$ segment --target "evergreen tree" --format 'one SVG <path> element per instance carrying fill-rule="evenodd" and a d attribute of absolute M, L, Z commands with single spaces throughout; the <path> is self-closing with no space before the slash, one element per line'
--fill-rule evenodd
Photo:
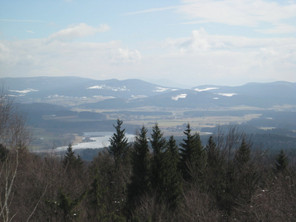
<path fill-rule="evenodd" d="M 151 183 L 153 191 L 154 191 L 159 194 L 161 193 L 163 188 L 161 183 L 162 179 L 162 174 L 161 169 L 163 169 L 163 152 L 165 151 L 166 145 L 166 141 L 164 137 L 163 139 L 163 134 L 159 128 L 157 124 L 156 123 L 152 130 L 151 139 L 151 144 L 153 152 L 153 156 L 151 166 Z"/>
<path fill-rule="evenodd" d="M 207 162 L 208 168 L 210 168 L 214 167 L 219 164 L 220 158 L 220 152 L 218 148 L 217 148 L 212 136 L 210 136 L 208 142 L 208 144 L 206 146 L 207 158 Z"/>
<path fill-rule="evenodd" d="M 276 159 L 275 165 L 278 172 L 282 172 L 287 168 L 288 164 L 288 160 L 283 150 L 281 150 Z"/>
<path fill-rule="evenodd" d="M 133 147 L 132 160 L 132 167 L 133 173 L 131 178 L 131 182 L 128 188 L 128 207 L 133 209 L 137 204 L 143 196 L 144 194 L 149 192 L 149 183 L 150 185 L 149 176 L 149 169 L 150 171 L 149 162 L 149 150 L 147 136 L 147 130 L 143 125 L 140 132 L 136 137 Z"/>
<path fill-rule="evenodd" d="M 172 135 L 169 139 L 168 144 L 167 143 L 168 147 L 166 152 L 170 155 L 168 155 L 170 160 L 171 163 L 172 161 L 172 167 L 175 168 L 178 166 L 179 161 L 179 157 L 178 146 L 176 145 L 176 141 Z"/>
<path fill-rule="evenodd" d="M 110 141 L 110 145 L 108 150 L 114 160 L 114 164 L 111 168 L 111 174 L 110 189 L 112 200 L 111 198 L 112 204 L 112 211 L 114 212 L 112 217 L 120 218 L 124 212 L 125 207 L 127 203 L 127 186 L 129 182 L 130 178 L 131 170 L 129 155 L 129 147 L 128 140 L 125 135 L 125 129 L 122 129 L 123 122 L 118 119 L 116 127 L 114 124 L 115 132 L 112 136 L 109 141 Z"/>
<path fill-rule="evenodd" d="M 250 159 L 250 148 L 249 144 L 247 144 L 244 138 L 243 139 L 239 148 L 236 152 L 234 158 L 235 164 L 239 169 L 243 167 L 246 163 L 247 164 Z"/>
<path fill-rule="evenodd" d="M 63 160 L 63 166 L 66 167 L 70 164 L 75 162 L 76 161 L 76 157 L 74 152 L 72 148 L 72 144 L 69 144 Z"/>
<path fill-rule="evenodd" d="M 190 125 L 188 124 L 186 129 L 184 133 L 186 137 L 180 145 L 181 146 L 180 153 L 181 157 L 180 166 L 182 172 L 183 178 L 187 181 L 197 180 L 200 182 L 204 181 L 203 180 L 202 178 L 203 176 L 206 164 L 206 154 L 202 146 L 199 134 L 195 133 L 197 134 L 192 135 Z"/>
<path fill-rule="evenodd" d="M 73 170 L 80 170 L 82 168 L 83 162 L 78 154 L 77 158 L 75 154 L 75 153 L 72 148 L 72 144 L 69 144 L 63 160 L 63 166 L 68 170 L 66 171 Z"/>
<path fill-rule="evenodd" d="M 0 161 L 3 162 L 5 161 L 8 155 L 9 151 L 6 147 L 1 144 L 0 145 Z"/>
<path fill-rule="evenodd" d="M 110 141 L 109 153 L 113 156 L 115 161 L 115 165 L 118 167 L 127 157 L 128 151 L 128 140 L 125 135 L 125 129 L 121 129 L 121 128 L 123 121 L 122 121 L 118 119 L 117 121 L 117 125 L 115 126 L 114 127 L 116 131 L 110 139 L 109 141 Z"/>
<path fill-rule="evenodd" d="M 226 179 L 226 187 L 222 203 L 224 208 L 226 209 L 228 214 L 231 214 L 232 209 L 237 205 L 241 205 L 248 204 L 252 196 L 256 189 L 259 180 L 259 176 L 251 160 L 250 151 L 250 146 L 243 137 L 240 147 L 236 150 L 233 161 L 229 163 L 229 166 Z"/>
<path fill-rule="evenodd" d="M 151 144 L 154 156 L 158 156 L 160 153 L 164 152 L 166 145 L 166 141 L 164 137 L 163 139 L 163 134 L 159 128 L 158 124 L 155 124 L 155 125 L 152 130 L 151 139 Z"/>
<path fill-rule="evenodd" d="M 182 188 L 182 178 L 179 169 L 178 170 L 179 159 L 178 146 L 177 148 L 176 142 L 173 136 L 171 136 L 169 140 L 167 145 L 167 149 L 164 154 L 164 160 L 162 172 L 163 173 L 162 178 L 162 186 L 164 187 L 165 193 L 164 192 L 165 199 L 169 208 L 173 210 L 177 208 L 179 204 L 181 198 Z"/>
<path fill-rule="evenodd" d="M 183 132 L 186 137 L 183 139 L 183 143 L 180 144 L 181 148 L 180 149 L 180 167 L 182 174 L 183 178 L 187 181 L 190 179 L 189 166 L 190 158 L 194 145 L 194 138 L 191 132 L 190 124 L 187 124 L 187 127 L 184 132 Z"/>
<path fill-rule="evenodd" d="M 225 160 L 221 152 L 217 147 L 214 141 L 212 136 L 210 136 L 208 142 L 206 146 L 207 158 L 207 165 L 205 179 L 206 179 L 207 191 L 216 198 L 218 202 L 221 200 L 221 196 L 224 194 L 225 190 L 225 180 L 224 182 L 226 166 L 225 161 Z"/>
<path fill-rule="evenodd" d="M 88 218 L 91 219 L 95 219 L 99 221 L 108 221 L 109 217 L 109 213 L 107 209 L 106 202 L 105 198 L 104 197 L 108 191 L 108 187 L 106 187 L 102 186 L 102 182 L 100 180 L 98 173 L 94 176 L 94 177 L 89 190 L 87 194 L 88 208 Z"/>
<path fill-rule="evenodd" d="M 60 191 L 59 192 L 58 197 L 56 201 L 47 201 L 47 204 L 51 206 L 53 208 L 55 208 L 55 212 L 60 211 L 62 214 L 63 221 L 68 222 L 73 221 L 77 221 L 79 218 L 79 212 L 77 209 L 78 206 L 84 198 L 86 193 L 85 192 L 81 194 L 78 198 L 72 199 L 71 199 L 69 195 L 64 192 Z"/>

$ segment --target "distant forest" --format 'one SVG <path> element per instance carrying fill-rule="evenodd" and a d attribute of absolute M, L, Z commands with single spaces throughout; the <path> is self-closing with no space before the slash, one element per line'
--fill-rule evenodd
<path fill-rule="evenodd" d="M 28 151 L 29 143 L 29 135 L 22 119 L 14 110 L 12 104 L 2 97 L 0 111 L 0 220 L 5 222 L 12 221 L 146 221 L 294 221 L 296 216 L 296 171 L 295 157 L 286 155 L 284 150 L 279 151 L 273 159 L 266 151 L 251 149 L 252 141 L 233 127 L 225 134 L 221 133 L 214 137 L 209 137 L 208 142 L 203 146 L 199 134 L 192 132 L 189 123 L 184 130 L 182 143 L 177 144 L 173 136 L 166 140 L 157 123 L 152 129 L 152 133 L 148 135 L 148 130 L 143 126 L 136 135 L 135 140 L 132 144 L 128 143 L 122 121 L 118 119 L 114 126 L 115 131 L 110 140 L 110 146 L 101 152 L 90 162 L 83 161 L 73 150 L 70 143 L 64 156 L 60 157 L 50 153 L 45 156 L 39 156 Z"/>

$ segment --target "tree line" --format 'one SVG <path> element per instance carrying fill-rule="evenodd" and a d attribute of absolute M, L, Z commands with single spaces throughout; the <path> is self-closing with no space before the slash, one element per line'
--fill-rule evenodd
<path fill-rule="evenodd" d="M 214 136 L 210 136 L 207 143 L 203 146 L 198 133 L 192 132 L 189 123 L 184 130 L 182 143 L 178 144 L 173 136 L 166 138 L 157 124 L 152 128 L 152 132 L 148 136 L 148 129 L 143 126 L 137 134 L 133 143 L 128 143 L 122 121 L 118 119 L 114 126 L 115 131 L 110 140 L 110 146 L 102 151 L 90 162 L 83 161 L 73 150 L 70 144 L 65 155 L 60 157 L 53 153 L 42 157 L 28 151 L 28 135 L 20 118 L 15 115 L 10 104 L 1 103 L 0 110 L 0 221 L 138 221 L 293 221 L 296 215 L 296 186 L 295 163 L 288 158 L 282 149 L 273 160 L 265 152 L 252 149 L 251 142 L 244 134 L 232 127 L 227 133 L 220 132 Z"/>

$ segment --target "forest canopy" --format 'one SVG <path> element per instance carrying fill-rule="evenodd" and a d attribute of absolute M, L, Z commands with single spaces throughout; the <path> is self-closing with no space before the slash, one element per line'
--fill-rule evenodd
<path fill-rule="evenodd" d="M 115 130 L 109 141 L 111 145 L 98 154 L 91 162 L 84 161 L 73 150 L 70 143 L 65 155 L 61 158 L 53 153 L 41 157 L 28 151 L 29 146 L 26 128 L 21 117 L 16 114 L 11 103 L 1 96 L 1 119 L 0 170 L 1 185 L 0 190 L 0 216 L 2 221 L 148 221 L 232 221 L 236 220 L 267 221 L 291 221 L 295 216 L 296 185 L 295 162 L 282 150 L 273 158 L 265 151 L 252 149 L 252 141 L 235 128 L 231 128 L 226 134 L 221 133 L 216 136 L 209 136 L 207 144 L 202 144 L 199 134 L 192 131 L 189 123 L 184 130 L 182 143 L 178 144 L 173 136 L 165 138 L 159 126 L 155 123 L 150 136 L 144 125 L 138 132 L 133 143 L 128 143 L 122 121 L 118 119 L 114 126 Z"/>

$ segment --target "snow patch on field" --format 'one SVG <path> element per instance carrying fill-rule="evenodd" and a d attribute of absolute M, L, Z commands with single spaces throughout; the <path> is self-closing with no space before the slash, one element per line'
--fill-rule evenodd
<path fill-rule="evenodd" d="M 97 89 L 99 90 L 104 89 L 113 91 L 117 92 L 118 91 L 129 91 L 126 86 L 120 87 L 113 87 L 105 85 L 94 85 L 96 86 L 91 86 L 86 89 Z"/>
<path fill-rule="evenodd" d="M 172 100 L 178 101 L 180 99 L 185 99 L 187 96 L 187 94 L 180 94 L 176 96 L 174 96 L 173 95 Z"/>
<path fill-rule="evenodd" d="M 129 99 L 136 99 L 147 98 L 147 96 L 145 95 L 131 95 L 131 98 Z"/>
<path fill-rule="evenodd" d="M 27 88 L 29 89 L 21 90 L 9 90 L 9 91 L 18 93 L 22 94 L 26 94 L 32 92 L 36 92 L 40 90 L 31 89 L 33 88 Z"/>
<path fill-rule="evenodd" d="M 200 89 L 198 88 L 193 89 L 198 92 L 210 91 L 211 90 L 220 89 L 216 87 L 209 87 L 207 88 Z"/>
<path fill-rule="evenodd" d="M 217 93 L 218 95 L 227 97 L 231 97 L 237 95 L 237 93 Z"/>
<path fill-rule="evenodd" d="M 164 92 L 170 89 L 168 88 L 160 87 L 156 87 L 156 89 L 152 92 Z"/>

